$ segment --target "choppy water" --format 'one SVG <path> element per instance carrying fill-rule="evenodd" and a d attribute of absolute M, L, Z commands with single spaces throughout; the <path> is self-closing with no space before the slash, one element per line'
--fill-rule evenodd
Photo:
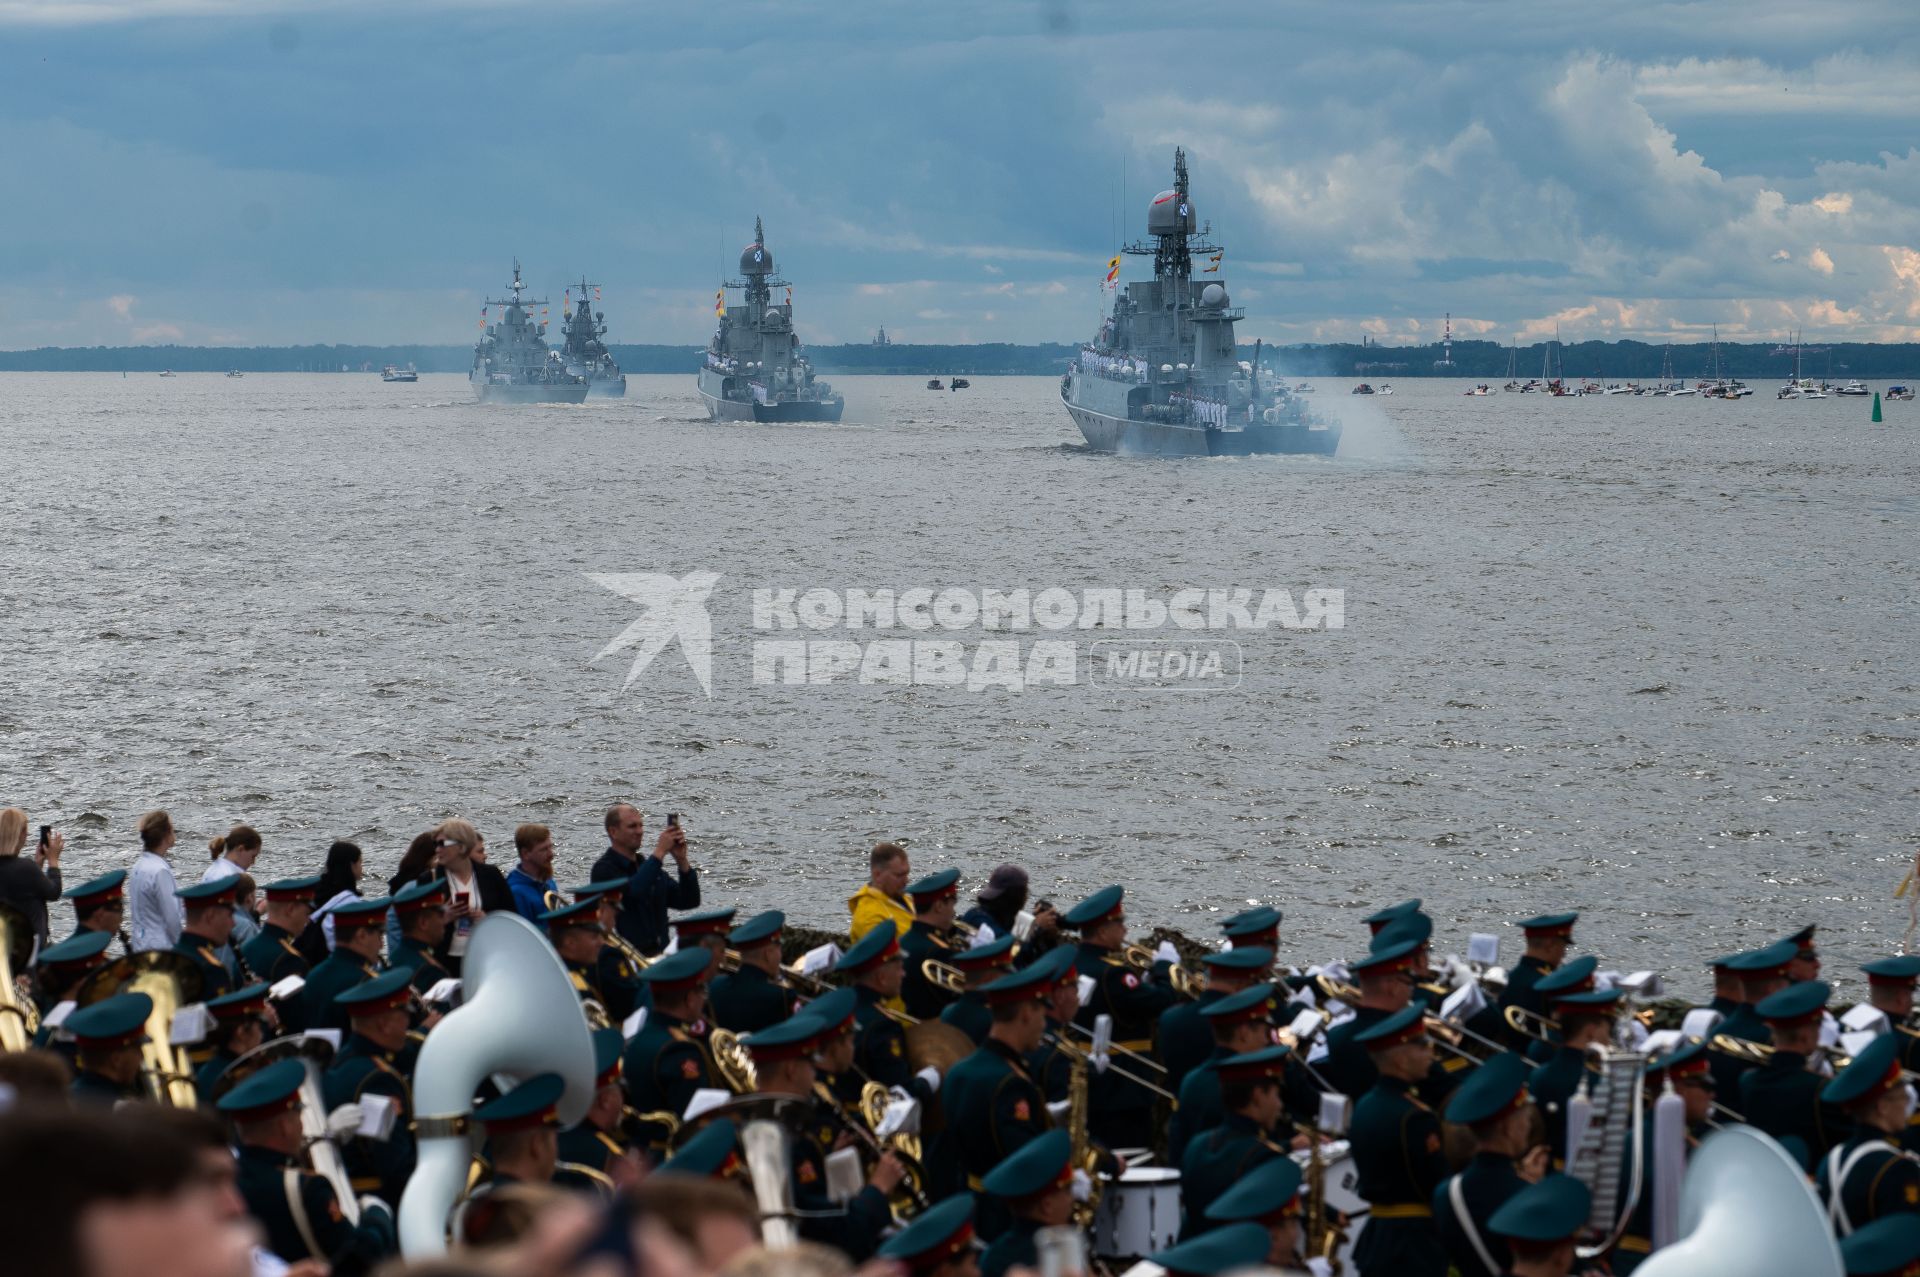
<path fill-rule="evenodd" d="M 1876 429 L 1866 403 L 1628 399 L 1461 398 L 1459 383 L 1403 382 L 1393 398 L 1355 399 L 1323 380 L 1321 404 L 1349 419 L 1340 457 L 1141 463 L 1085 452 L 1048 379 L 977 379 L 968 392 L 933 394 L 916 378 L 845 378 L 849 423 L 832 427 L 710 426 L 687 377 L 634 378 L 629 399 L 574 408 L 479 408 L 454 376 L 388 386 L 369 376 L 0 377 L 0 424 L 14 481 L 5 512 L 0 767 L 6 799 L 70 830 L 69 880 L 131 859 L 138 813 L 166 805 L 183 830 L 182 870 L 199 871 L 198 841 L 239 819 L 263 829 L 266 876 L 315 866 L 332 836 L 359 839 L 382 880 L 410 835 L 449 813 L 478 820 L 504 863 L 516 821 L 554 825 L 566 881 L 585 877 L 608 799 L 685 812 L 710 896 L 836 924 L 876 837 L 910 840 L 917 868 L 957 862 L 973 884 L 1000 859 L 1023 861 L 1054 900 L 1124 880 L 1133 918 L 1211 934 L 1207 913 L 1262 899 L 1285 908 L 1285 956 L 1308 960 L 1360 949 L 1365 909 L 1417 894 L 1440 921 L 1442 949 L 1464 949 L 1464 933 L 1552 907 L 1583 909 L 1579 940 L 1617 966 L 1659 968 L 1697 988 L 1696 960 L 1818 921 L 1833 976 L 1901 941 L 1908 914 L 1890 895 L 1917 846 L 1916 529 L 1920 515 L 1920 411 L 1898 403 Z M 1236 691 L 752 685 L 751 587 L 1233 587 L 1346 590 L 1344 630 L 1241 632 L 1246 680 Z M 585 574 L 715 571 L 713 697 L 703 696 L 675 647 L 624 693 L 627 656 L 593 657 L 639 610 Z"/>

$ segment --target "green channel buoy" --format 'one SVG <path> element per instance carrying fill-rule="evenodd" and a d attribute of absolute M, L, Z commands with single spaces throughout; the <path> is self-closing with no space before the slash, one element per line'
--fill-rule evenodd
<path fill-rule="evenodd" d="M 1883 419 L 1882 414 L 1881 397 L 1879 392 L 1875 392 L 1874 395 L 1871 419 L 1873 423 L 1882 423 Z"/>

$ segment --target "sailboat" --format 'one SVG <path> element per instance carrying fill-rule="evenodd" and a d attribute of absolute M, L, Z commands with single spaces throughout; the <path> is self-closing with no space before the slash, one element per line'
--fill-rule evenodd
<path fill-rule="evenodd" d="M 1796 329 L 1794 352 L 1795 361 L 1793 378 L 1777 392 L 1777 399 L 1825 399 L 1830 397 L 1821 386 L 1803 378 L 1801 369 L 1802 343 L 1800 331 Z"/>
<path fill-rule="evenodd" d="M 1668 342 L 1665 349 L 1659 387 L 1652 393 L 1659 397 L 1689 397 L 1698 394 L 1694 388 L 1674 379 L 1672 364 L 1672 343 Z"/>
<path fill-rule="evenodd" d="M 1524 388 L 1517 379 L 1517 338 L 1510 346 L 1509 365 L 1506 374 L 1506 382 L 1502 388 L 1504 392 L 1523 392 Z"/>

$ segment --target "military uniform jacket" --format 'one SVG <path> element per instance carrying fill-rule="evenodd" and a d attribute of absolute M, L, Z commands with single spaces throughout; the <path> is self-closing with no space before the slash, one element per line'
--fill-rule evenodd
<path fill-rule="evenodd" d="M 217 948 L 203 937 L 183 932 L 173 947 L 173 951 L 189 958 L 200 975 L 202 982 L 197 1000 L 205 1002 L 233 991 L 232 974 L 220 957 Z"/>
<path fill-rule="evenodd" d="M 1153 1052 L 1152 1034 L 1161 1013 L 1182 999 L 1169 983 L 1149 980 L 1113 952 L 1083 943 L 1075 954 L 1078 974 L 1094 981 L 1093 993 L 1077 1013 L 1076 1022 L 1091 1033 L 1099 1014 L 1111 1015 L 1113 1042 L 1141 1054 Z M 1155 1096 L 1143 1088 L 1121 1077 L 1118 1071 L 1110 1069 L 1089 1078 L 1092 1132 L 1110 1147 L 1146 1145 L 1151 1142 L 1150 1118 Z"/>
<path fill-rule="evenodd" d="M 855 1057 L 856 1066 L 867 1078 L 890 1088 L 897 1086 L 926 1106 L 935 1100 L 936 1092 L 925 1080 L 917 1076 L 907 1060 L 904 1028 L 881 1009 L 879 995 L 867 987 L 855 986 L 859 1001 L 854 1012 L 857 1031 Z"/>
<path fill-rule="evenodd" d="M 345 1008 L 335 1004 L 333 1000 L 338 994 L 378 975 L 377 968 L 350 951 L 336 948 L 326 959 L 312 969 L 302 992 L 307 1025 L 311 1028 L 336 1028 L 346 1032 L 349 1028 L 349 1019 Z"/>
<path fill-rule="evenodd" d="M 412 972 L 409 983 L 412 988 L 423 996 L 439 982 L 452 977 L 450 969 L 422 942 L 403 936 L 392 952 L 387 969 L 410 968 Z"/>
<path fill-rule="evenodd" d="M 1244 1176 L 1272 1158 L 1287 1156 L 1287 1150 L 1252 1122 L 1239 1114 L 1227 1114 L 1220 1123 L 1194 1136 L 1181 1160 L 1181 1197 L 1183 1213 L 1182 1242 L 1219 1226 L 1205 1219 L 1206 1209 Z"/>
<path fill-rule="evenodd" d="M 965 1182 L 950 1184 L 948 1192 L 964 1186 L 979 1194 L 979 1179 L 1037 1135 L 1054 1126 L 1040 1090 L 1021 1055 L 997 1039 L 991 1039 L 953 1067 L 943 1081 L 941 1100 L 947 1123 L 938 1141 L 945 1146 L 947 1157 L 935 1157 L 931 1163 L 937 1173 L 944 1171 Z"/>
<path fill-rule="evenodd" d="M 1032 1219 L 1015 1219 L 1011 1226 L 992 1243 L 978 1259 L 980 1277 L 1003 1277 L 1009 1269 L 1016 1266 L 1037 1269 L 1039 1264 L 1035 1237 L 1041 1225 Z"/>
<path fill-rule="evenodd" d="M 757 1032 L 784 1021 L 790 1014 L 790 996 L 787 990 L 760 968 L 743 964 L 738 971 L 719 977 L 711 987 L 709 998 L 712 1017 L 719 1026 L 737 1034 Z"/>
<path fill-rule="evenodd" d="M 599 1004 L 604 1010 L 605 1002 L 597 983 L 597 964 L 566 963 L 569 980 L 583 1005 L 590 1000 Z"/>
<path fill-rule="evenodd" d="M 1186 1076 L 1212 1053 L 1212 1033 L 1208 1020 L 1199 1014 L 1200 1010 L 1225 996 L 1220 990 L 1205 989 L 1193 1000 L 1183 1001 L 1169 1008 L 1160 1016 L 1155 1033 L 1156 1052 L 1166 1071 L 1165 1087 L 1178 1095 Z"/>
<path fill-rule="evenodd" d="M 1354 1041 L 1355 1035 L 1385 1020 L 1392 1012 L 1364 1006 L 1357 1007 L 1352 1017 L 1332 1026 L 1326 1033 L 1327 1055 L 1316 1067 L 1328 1085 L 1356 1101 L 1371 1089 L 1377 1077 L 1377 1071 L 1365 1047 Z"/>
<path fill-rule="evenodd" d="M 892 1221 L 891 1209 L 885 1196 L 876 1188 L 866 1184 L 842 1206 L 833 1202 L 826 1193 L 825 1146 L 820 1145 L 811 1133 L 802 1133 L 792 1140 L 793 1165 L 791 1175 L 795 1207 L 800 1214 L 799 1231 L 804 1239 L 839 1248 L 857 1265 L 870 1258 L 880 1242 L 881 1231 Z"/>
<path fill-rule="evenodd" d="M 638 973 L 631 962 L 613 945 L 602 946 L 597 962 L 596 982 L 601 991 L 603 1002 L 613 1023 L 620 1026 L 641 1004 L 645 988 L 638 979 Z"/>
<path fill-rule="evenodd" d="M 963 994 L 944 1008 L 938 1016 L 941 1021 L 966 1033 L 976 1046 L 983 1044 L 989 1035 L 992 1021 L 990 1012 L 980 991 L 971 991 Z"/>
<path fill-rule="evenodd" d="M 1540 1108 L 1545 1121 L 1552 1161 L 1556 1167 L 1564 1166 L 1568 1155 L 1566 1144 L 1569 1101 L 1590 1084 L 1591 1075 L 1584 1051 L 1562 1045 L 1549 1061 L 1534 1070 L 1529 1077 L 1528 1090 Z"/>
<path fill-rule="evenodd" d="M 111 1108 L 123 1100 L 142 1099 L 146 1095 L 137 1083 L 123 1086 L 99 1074 L 77 1069 L 69 1092 L 77 1106 L 84 1108 Z"/>
<path fill-rule="evenodd" d="M 220 1078 L 237 1057 L 232 1052 L 217 1048 L 207 1060 L 196 1068 L 194 1078 L 195 1091 L 202 1104 L 211 1105 L 216 1097 L 216 1088 Z"/>
<path fill-rule="evenodd" d="M 1779 1140 L 1797 1136 L 1804 1150 L 1803 1169 L 1811 1172 L 1848 1133 L 1848 1123 L 1841 1111 L 1818 1098 L 1827 1079 L 1806 1070 L 1807 1058 L 1804 1054 L 1777 1050 L 1766 1064 L 1749 1070 L 1741 1080 L 1741 1112 L 1749 1124 Z"/>
<path fill-rule="evenodd" d="M 1500 1277 L 1510 1262 L 1511 1252 L 1504 1239 L 1490 1230 L 1487 1222 L 1506 1201 L 1529 1185 L 1518 1173 L 1513 1159 L 1505 1154 L 1483 1152 L 1475 1154 L 1460 1174 L 1450 1177 L 1434 1192 L 1431 1205 L 1441 1242 L 1460 1277 Z M 1490 1268 L 1479 1258 L 1482 1248 L 1495 1264 Z M 1478 1248 L 1470 1237 L 1469 1225 L 1479 1244 Z M 1459 1217 L 1463 1208 L 1467 1222 Z"/>
<path fill-rule="evenodd" d="M 641 1030 L 628 1044 L 623 1058 L 622 1083 L 629 1105 L 641 1113 L 663 1111 L 682 1116 L 697 1089 L 724 1087 L 711 1070 L 706 1050 L 688 1024 L 655 1009 Z M 667 1135 L 663 1125 L 649 1124 L 647 1144 L 652 1151 L 664 1151 Z"/>
<path fill-rule="evenodd" d="M 416 1150 L 410 1124 L 414 1115 L 407 1066 L 398 1053 L 387 1052 L 363 1035 L 350 1034 L 322 1079 L 322 1098 L 328 1112 L 374 1094 L 394 1099 L 401 1106 L 389 1141 L 382 1142 L 356 1137 L 346 1140 L 341 1155 L 356 1193 L 376 1193 L 396 1209 L 406 1181 L 414 1169 Z"/>
<path fill-rule="evenodd" d="M 241 948 L 241 955 L 257 979 L 273 984 L 289 976 L 307 976 L 310 966 L 294 944 L 292 935 L 276 925 L 269 923 L 263 925 L 259 933 Z"/>
<path fill-rule="evenodd" d="M 1838 1237 L 1845 1237 L 1870 1222 L 1887 1216 L 1920 1211 L 1920 1161 L 1898 1150 L 1878 1131 L 1858 1131 L 1819 1162 L 1816 1183 Z M 1838 1201 L 1835 1195 L 1835 1178 L 1840 1179 Z"/>
<path fill-rule="evenodd" d="M 1178 1090 L 1178 1101 L 1168 1127 L 1168 1162 L 1178 1164 L 1183 1162 L 1188 1144 L 1199 1134 L 1219 1125 L 1226 1115 L 1222 1107 L 1221 1090 L 1217 1072 L 1218 1064 L 1231 1053 L 1216 1045 L 1200 1065 L 1189 1072 Z"/>
<path fill-rule="evenodd" d="M 626 1146 L 615 1136 L 584 1120 L 577 1125 L 558 1134 L 558 1163 L 553 1182 L 568 1187 L 588 1189 L 610 1193 L 615 1186 L 608 1169 L 614 1161 L 625 1154 Z"/>
<path fill-rule="evenodd" d="M 1536 1014 L 1542 1013 L 1542 999 L 1533 989 L 1539 980 L 1554 969 L 1542 960 L 1523 954 L 1509 973 L 1508 982 L 1497 1003 L 1502 1025 L 1514 1050 L 1525 1050 L 1531 1039 L 1506 1026 L 1505 1013 L 1510 1006 L 1518 1006 Z"/>
<path fill-rule="evenodd" d="M 377 1212 L 363 1214 L 361 1225 L 348 1224 L 332 1185 L 322 1177 L 297 1167 L 293 1158 L 256 1146 L 241 1146 L 238 1157 L 237 1184 L 249 1213 L 265 1230 L 268 1249 L 289 1263 L 309 1258 L 327 1261 L 335 1277 L 357 1277 L 397 1250 L 391 1218 Z"/>
<path fill-rule="evenodd" d="M 929 959 L 950 964 L 955 947 L 948 939 L 929 926 L 916 919 L 899 941 L 905 963 L 905 975 L 901 995 L 908 1013 L 920 1019 L 934 1018 L 953 1000 L 955 996 L 926 978 L 923 968 L 924 962 Z"/>
<path fill-rule="evenodd" d="M 1350 1126 L 1350 1146 L 1357 1178 L 1356 1191 L 1371 1204 L 1370 1219 L 1356 1244 L 1354 1258 L 1361 1277 L 1443 1277 L 1448 1263 L 1432 1218 L 1432 1195 L 1447 1174 L 1439 1118 L 1398 1079 L 1382 1076 L 1357 1103 Z"/>
<path fill-rule="evenodd" d="M 1064 1023 L 1054 1019 L 1049 1015 L 1047 1022 L 1047 1034 L 1040 1046 L 1026 1056 L 1028 1071 L 1039 1086 L 1047 1102 L 1051 1104 L 1068 1099 L 1072 1070 L 1072 1060 L 1058 1043 L 1069 1031 Z"/>

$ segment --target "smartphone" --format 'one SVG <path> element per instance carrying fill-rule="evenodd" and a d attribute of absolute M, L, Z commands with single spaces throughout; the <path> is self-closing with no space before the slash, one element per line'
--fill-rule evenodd
<path fill-rule="evenodd" d="M 672 828 L 678 827 L 680 822 L 678 812 L 668 812 L 666 819 L 667 827 Z"/>
<path fill-rule="evenodd" d="M 52 833 L 52 825 L 42 824 L 39 830 L 39 846 L 43 848 L 47 846 L 50 842 Z"/>

